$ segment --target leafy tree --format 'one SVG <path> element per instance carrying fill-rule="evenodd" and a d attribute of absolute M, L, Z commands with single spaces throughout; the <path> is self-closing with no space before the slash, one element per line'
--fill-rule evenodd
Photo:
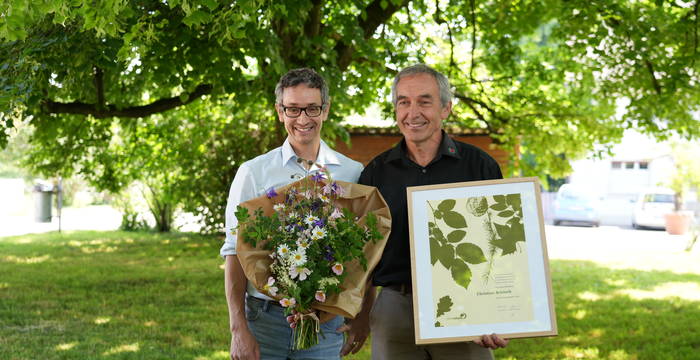
<path fill-rule="evenodd" d="M 24 120 L 34 126 L 32 168 L 46 174 L 86 174 L 99 187 L 117 191 L 135 178 L 156 180 L 175 202 L 210 216 L 211 224 L 221 224 L 221 205 L 231 178 L 240 162 L 281 141 L 285 133 L 273 114 L 274 82 L 289 69 L 302 66 L 314 67 L 329 79 L 333 101 L 330 121 L 324 127 L 324 137 L 345 136 L 339 121 L 374 102 L 383 102 L 389 114 L 388 87 L 394 72 L 414 62 L 426 62 L 450 75 L 458 101 L 450 121 L 464 127 L 482 127 L 503 147 L 513 149 L 520 143 L 522 155 L 535 155 L 536 162 L 521 162 L 513 151 L 513 169 L 521 169 L 523 174 L 560 177 L 570 170 L 569 161 L 589 153 L 602 154 L 621 137 L 624 129 L 632 127 L 664 139 L 673 134 L 697 138 L 700 128 L 693 116 L 700 103 L 698 49 L 698 1 L 664 0 L 561 1 L 557 0 L 493 1 L 323 0 L 291 1 L 147 0 L 61 1 L 0 0 L 0 144 L 6 143 L 8 131 Z"/>

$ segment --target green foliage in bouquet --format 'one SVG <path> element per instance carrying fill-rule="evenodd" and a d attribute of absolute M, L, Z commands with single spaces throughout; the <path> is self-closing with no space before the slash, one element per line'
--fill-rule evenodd
<path fill-rule="evenodd" d="M 377 217 L 371 212 L 366 215 L 364 226 L 358 224 L 359 218 L 349 210 L 339 206 L 335 201 L 345 193 L 343 187 L 332 180 L 326 168 L 318 166 L 322 169 L 313 175 L 308 174 L 299 181 L 299 186 L 291 187 L 281 196 L 272 188 L 267 191 L 267 198 L 283 200 L 273 205 L 274 213 L 266 216 L 261 209 L 255 210 L 252 217 L 246 208 L 239 206 L 235 214 L 239 222 L 240 236 L 251 245 L 271 252 L 271 275 L 263 290 L 270 295 L 277 297 L 287 313 L 311 314 L 313 321 L 304 321 L 304 316 L 294 332 L 303 334 L 296 337 L 295 343 L 298 350 L 317 344 L 318 330 L 312 331 L 309 327 L 318 327 L 318 319 L 313 313 L 312 306 L 314 302 L 324 303 L 328 296 L 340 293 L 345 275 L 345 264 L 357 260 L 366 271 L 367 261 L 363 252 L 365 244 L 370 241 L 375 242 L 383 237 L 377 228 Z"/>

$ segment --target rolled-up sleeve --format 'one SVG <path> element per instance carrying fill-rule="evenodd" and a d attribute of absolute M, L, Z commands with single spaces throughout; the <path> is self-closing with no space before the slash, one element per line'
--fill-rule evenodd
<path fill-rule="evenodd" d="M 235 213 L 237 206 L 242 202 L 255 198 L 257 195 L 257 190 L 255 186 L 255 180 L 252 171 L 246 162 L 239 167 L 230 188 L 225 213 L 225 241 L 220 250 L 220 255 L 223 257 L 236 254 L 236 244 L 237 238 L 235 229 L 238 223 Z"/>

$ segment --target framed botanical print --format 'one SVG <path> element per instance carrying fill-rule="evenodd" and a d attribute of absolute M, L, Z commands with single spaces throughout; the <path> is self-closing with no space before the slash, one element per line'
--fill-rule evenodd
<path fill-rule="evenodd" d="M 407 189 L 413 287 L 415 334 L 417 344 L 443 343 L 473 340 L 485 334 L 495 333 L 505 338 L 552 336 L 557 334 L 556 321 L 547 252 L 538 178 L 515 178 L 411 187 Z"/>

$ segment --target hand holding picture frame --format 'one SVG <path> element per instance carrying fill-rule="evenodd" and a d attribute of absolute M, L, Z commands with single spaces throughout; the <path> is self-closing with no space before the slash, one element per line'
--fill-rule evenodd
<path fill-rule="evenodd" d="M 495 333 L 505 338 L 555 336 L 557 331 L 547 253 L 538 178 L 515 178 L 509 179 L 480 181 L 411 187 L 407 189 L 413 287 L 414 313 L 416 344 L 446 343 L 473 340 L 485 334 Z"/>

